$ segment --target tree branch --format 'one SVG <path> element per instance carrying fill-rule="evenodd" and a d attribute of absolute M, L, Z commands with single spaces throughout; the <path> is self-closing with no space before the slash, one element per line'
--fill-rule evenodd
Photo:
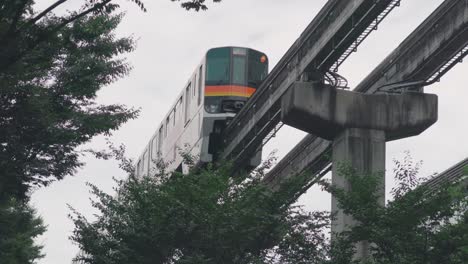
<path fill-rule="evenodd" d="M 66 19 L 52 30 L 39 36 L 37 40 L 30 45 L 22 52 L 15 56 L 11 57 L 4 64 L 0 64 L 0 72 L 2 72 L 22 58 L 26 54 L 36 47 L 50 36 L 58 31 L 68 24 L 89 14 L 90 13 L 95 11 L 103 7 L 107 4 L 113 0 L 106 0 L 95 5 L 87 10 L 76 15 Z M 61 1 L 68 1 L 66 0 L 58 0 Z"/>
<path fill-rule="evenodd" d="M 40 13 L 35 17 L 28 21 L 25 26 L 28 26 L 33 24 L 39 20 L 54 9 L 68 0 L 58 0 L 53 4 Z"/>
<path fill-rule="evenodd" d="M 91 8 L 75 16 L 68 19 L 66 19 L 60 24 L 50 32 L 46 35 L 49 35 L 56 32 L 62 28 L 69 23 L 70 23 L 87 15 L 90 13 L 95 11 L 103 7 L 107 4 L 113 0 L 106 0 L 98 4 L 96 4 Z"/>

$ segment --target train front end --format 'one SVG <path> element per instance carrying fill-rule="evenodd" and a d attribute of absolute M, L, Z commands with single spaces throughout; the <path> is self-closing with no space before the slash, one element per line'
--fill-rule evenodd
<path fill-rule="evenodd" d="M 234 117 L 242 108 L 248 99 L 252 96 L 268 74 L 268 57 L 263 53 L 249 48 L 231 47 L 212 48 L 207 52 L 205 64 L 206 66 L 204 96 L 204 106 L 203 135 L 209 135 L 208 143 L 203 147 L 201 161 L 206 162 L 213 161 L 220 150 L 221 142 L 221 134 L 228 121 Z M 261 161 L 261 151 L 250 161 L 250 166 L 254 167 L 258 166 Z"/>
<path fill-rule="evenodd" d="M 268 73 L 268 59 L 265 54 L 255 50 L 246 48 L 230 47 L 224 47 L 211 49 L 207 52 L 206 59 L 205 96 L 205 111 L 210 114 L 223 113 L 236 113 L 242 108 L 245 103 L 253 94 L 265 78 Z"/>

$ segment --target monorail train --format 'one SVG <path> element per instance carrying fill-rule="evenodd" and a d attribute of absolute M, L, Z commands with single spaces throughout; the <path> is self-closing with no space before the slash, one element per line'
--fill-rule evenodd
<path fill-rule="evenodd" d="M 196 69 L 175 101 L 170 110 L 163 120 L 138 159 L 136 166 L 136 176 L 144 176 L 156 171 L 156 161 L 162 161 L 167 165 L 166 170 L 176 170 L 184 173 L 188 173 L 188 165 L 184 163 L 181 150 L 196 158 L 195 162 L 202 164 L 213 161 L 221 143 L 220 134 L 228 121 L 234 117 L 256 90 L 268 74 L 268 59 L 265 54 L 254 49 L 238 47 L 220 47 L 208 50 L 201 63 Z M 250 162 L 253 167 L 258 166 L 261 161 L 261 150 Z"/>

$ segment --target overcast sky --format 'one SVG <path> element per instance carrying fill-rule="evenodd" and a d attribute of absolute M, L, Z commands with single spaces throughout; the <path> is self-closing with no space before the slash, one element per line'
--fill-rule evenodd
<path fill-rule="evenodd" d="M 113 142 L 126 144 L 130 157 L 138 156 L 201 59 L 207 49 L 218 46 L 242 46 L 254 48 L 264 52 L 269 56 L 271 69 L 310 22 L 324 4 L 326 0 L 224 0 L 221 4 L 211 5 L 207 12 L 187 12 L 168 0 L 145 1 L 148 12 L 143 14 L 136 6 L 125 1 L 120 1 L 127 14 L 118 31 L 120 36 L 133 35 L 138 41 L 137 50 L 127 56 L 134 68 L 130 75 L 100 91 L 98 100 L 102 103 L 120 103 L 141 108 L 140 117 L 127 123 L 111 137 Z M 387 143 L 387 173 L 391 175 L 392 159 L 404 157 L 404 151 L 409 150 L 415 159 L 424 161 L 421 174 L 425 176 L 444 170 L 468 156 L 468 120 L 468 63 L 458 65 L 439 82 L 425 90 L 439 95 L 439 121 L 420 136 Z M 48 226 L 48 232 L 37 241 L 45 246 L 44 253 L 48 255 L 38 263 L 57 264 L 70 263 L 78 248 L 67 239 L 73 229 L 73 225 L 67 217 L 69 204 L 85 215 L 90 216 L 95 212 L 89 204 L 89 190 L 84 184 L 90 182 L 111 193 L 113 184 L 112 177 L 121 178 L 126 176 L 116 167 L 115 162 L 100 161 L 84 156 L 87 165 L 74 176 L 35 191 L 32 201 Z M 443 0 L 402 0 L 401 6 L 394 10 L 379 27 L 341 67 L 339 73 L 347 78 L 352 89 L 440 4 Z M 277 148 L 280 157 L 287 153 L 305 134 L 285 126 L 265 148 L 264 155 Z M 298 201 L 309 209 L 330 209 L 330 196 L 312 188 Z M 100 136 L 85 147 L 102 148 L 104 140 Z M 38 0 L 38 8 L 45 8 L 53 0 Z M 387 190 L 393 185 L 392 177 L 387 177 Z"/>

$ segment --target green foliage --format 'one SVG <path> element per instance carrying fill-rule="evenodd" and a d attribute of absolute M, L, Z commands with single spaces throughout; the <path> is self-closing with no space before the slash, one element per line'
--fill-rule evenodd
<path fill-rule="evenodd" d="M 138 111 L 118 104 L 112 105 L 98 105 L 95 100 L 97 92 L 103 87 L 128 74 L 130 67 L 122 55 L 134 49 L 134 41 L 129 37 L 118 38 L 113 34 L 122 18 L 122 14 L 113 14 L 117 6 L 106 1 L 87 0 L 80 11 L 72 11 L 62 16 L 55 15 L 52 10 L 65 1 L 58 1 L 39 14 L 32 10 L 33 0 L 7 1 L 0 6 L 0 200 L 12 195 L 21 199 L 25 198 L 31 186 L 43 186 L 74 172 L 81 164 L 76 147 L 88 141 L 95 135 L 108 134 L 128 120 L 136 117 Z M 133 1 L 143 7 L 139 1 Z"/>
<path fill-rule="evenodd" d="M 97 92 L 103 87 L 128 74 L 130 67 L 122 56 L 135 48 L 135 42 L 129 37 L 117 38 L 113 33 L 123 17 L 118 13 L 119 5 L 112 0 L 85 0 L 80 8 L 62 15 L 55 14 L 54 10 L 69 0 L 58 0 L 40 13 L 33 9 L 34 0 L 3 1 L 0 5 L 0 173 L 0 199 L 5 199 L 12 195 L 21 199 L 25 198 L 32 185 L 43 186 L 72 173 L 82 165 L 76 147 L 90 140 L 93 136 L 110 133 L 125 122 L 137 116 L 138 111 L 119 104 L 111 105 L 98 105 L 95 100 Z M 203 0 L 194 0 L 181 2 L 183 8 L 198 10 L 207 8 Z M 139 0 L 130 0 L 142 10 L 146 11 L 144 4 Z"/>
<path fill-rule="evenodd" d="M 339 247 L 345 247 L 359 241 L 367 241 L 371 244 L 372 263 L 428 264 L 433 263 L 464 263 L 468 257 L 468 238 L 466 231 L 468 227 L 467 216 L 468 201 L 466 189 L 460 186 L 447 184 L 435 192 L 431 192 L 426 186 L 420 185 L 416 176 L 420 163 L 414 164 L 408 155 L 403 162 L 396 161 L 395 177 L 398 185 L 392 190 L 393 198 L 384 208 L 378 204 L 376 191 L 379 187 L 383 175 L 362 175 L 347 166 L 342 173 L 351 184 L 350 192 L 339 189 L 326 182 L 322 182 L 323 186 L 335 196 L 346 213 L 351 215 L 361 224 L 342 235 Z M 339 253 L 332 256 L 342 258 Z"/>
<path fill-rule="evenodd" d="M 270 263 L 279 262 L 284 263 L 317 263 L 325 258 L 328 245 L 324 230 L 329 224 L 328 213 L 306 213 L 296 206 L 283 206 L 283 200 L 280 193 L 273 193 L 258 183 L 264 171 L 258 171 L 242 180 L 230 178 L 232 168 L 227 165 L 216 167 L 211 166 L 186 175 L 176 173 L 136 179 L 131 175 L 128 181 L 118 181 L 117 196 L 112 196 L 104 193 L 95 186 L 90 185 L 93 195 L 97 198 L 92 205 L 101 212 L 97 221 L 91 222 L 74 210 L 72 218 L 76 226 L 71 239 L 80 246 L 81 253 L 75 259 L 84 263 Z M 124 162 L 124 169 L 131 162 Z"/>
<path fill-rule="evenodd" d="M 130 67 L 122 55 L 133 50 L 135 45 L 131 37 L 117 38 L 114 34 L 115 29 L 122 19 L 122 15 L 117 13 L 120 5 L 111 0 L 84 0 L 80 8 L 58 16 L 53 11 L 69 0 L 58 0 L 42 11 L 38 12 L 34 9 L 34 0 L 17 0 L 0 2 L 0 177 L 0 199 L 6 199 L 11 195 L 24 200 L 31 186 L 43 186 L 72 173 L 81 165 L 76 147 L 88 141 L 95 135 L 110 133 L 125 122 L 137 116 L 138 111 L 119 104 L 111 105 L 98 105 L 95 100 L 97 91 L 109 84 L 128 74 Z M 181 6 L 189 10 L 207 10 L 204 0 L 182 1 Z M 143 11 L 147 11 L 141 0 L 129 0 L 137 5 Z"/>
<path fill-rule="evenodd" d="M 34 186 L 43 186 L 72 173 L 83 164 L 79 160 L 80 152 L 75 149 L 98 134 L 109 134 L 125 122 L 137 116 L 138 111 L 120 104 L 110 105 L 100 105 L 96 103 L 96 94 L 103 87 L 127 75 L 131 67 L 122 56 L 135 48 L 134 40 L 128 37 L 118 38 L 114 33 L 123 16 L 118 13 L 119 5 L 111 0 L 84 0 L 80 8 L 62 15 L 55 14 L 53 10 L 69 0 L 57 0 L 41 12 L 34 10 L 34 0 L 0 1 L 0 263 L 31 263 L 41 257 L 41 247 L 34 244 L 33 239 L 45 231 L 42 221 L 26 203 L 30 189 Z M 182 3 L 185 9 L 206 10 L 202 0 Z M 142 11 L 147 11 L 141 0 L 129 0 L 138 6 Z"/>
<path fill-rule="evenodd" d="M 41 253 L 42 246 L 40 246 L 34 243 L 34 239 L 45 232 L 45 227 L 41 218 L 37 216 L 35 211 L 31 207 L 24 203 L 18 202 L 14 199 L 10 199 L 0 203 L 0 257 L 1 263 L 10 264 L 20 264 L 33 263 L 44 256 Z"/>
<path fill-rule="evenodd" d="M 192 10 L 192 9 L 196 11 L 202 10 L 206 10 L 209 8 L 204 4 L 205 2 L 205 0 L 182 0 L 182 1 L 181 6 L 182 7 L 188 10 Z M 176 2 L 180 2 L 181 0 L 172 0 L 170 1 Z M 221 0 L 211 0 L 214 2 L 221 2 Z"/>
<path fill-rule="evenodd" d="M 351 188 L 345 191 L 323 180 L 319 183 L 335 196 L 346 213 L 352 215 L 360 224 L 346 232 L 335 234 L 333 244 L 329 240 L 330 215 L 325 212 L 306 213 L 299 207 L 285 205 L 291 202 L 290 198 L 307 177 L 301 175 L 294 177 L 274 193 L 261 184 L 266 170 L 273 165 L 270 159 L 262 167 L 246 177 L 230 178 L 233 168 L 228 165 L 214 166 L 192 171 L 189 175 L 161 173 L 153 177 L 134 178 L 132 162 L 123 155 L 125 148 L 113 148 L 112 153 L 96 153 L 105 158 L 116 157 L 122 161 L 121 167 L 129 173 L 129 179 L 118 183 L 115 196 L 104 193 L 95 186 L 89 185 L 95 198 L 93 205 L 100 213 L 96 221 L 91 222 L 74 210 L 71 216 L 76 226 L 71 239 L 81 247 L 76 261 L 83 263 L 267 263 L 373 264 L 464 263 L 468 256 L 468 221 L 466 189 L 453 185 L 448 185 L 436 192 L 429 192 L 416 176 L 421 163 L 416 163 L 408 156 L 401 162 L 396 161 L 395 177 L 398 185 L 392 190 L 393 198 L 384 208 L 377 201 L 376 190 L 382 186 L 382 175 L 362 175 L 347 166 L 342 166 L 340 173 L 350 181 Z M 364 240 L 369 242 L 372 259 L 360 261 L 354 259 L 355 243 Z"/>

